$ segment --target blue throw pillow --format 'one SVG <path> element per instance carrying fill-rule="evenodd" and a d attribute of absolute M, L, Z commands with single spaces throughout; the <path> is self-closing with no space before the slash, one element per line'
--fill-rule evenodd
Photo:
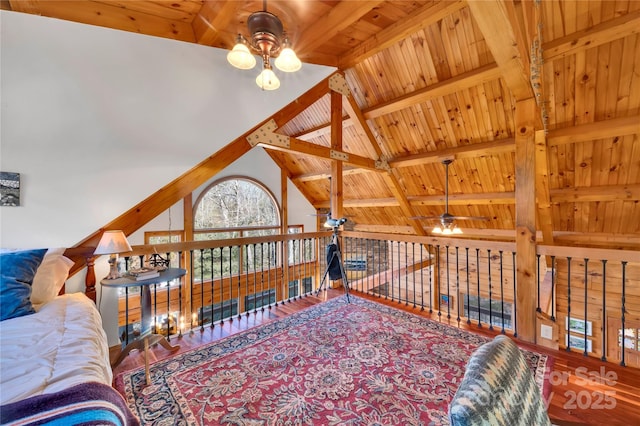
<path fill-rule="evenodd" d="M 0 254 L 0 321 L 34 313 L 35 311 L 32 306 L 30 299 L 31 291 L 31 286 L 38 267 L 42 261 L 47 249 L 32 250 L 3 253 Z"/>

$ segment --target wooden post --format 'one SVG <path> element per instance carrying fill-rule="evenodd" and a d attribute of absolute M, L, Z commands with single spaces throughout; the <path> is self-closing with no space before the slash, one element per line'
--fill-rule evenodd
<path fill-rule="evenodd" d="M 536 156 L 535 135 L 535 120 L 538 112 L 534 98 L 516 102 L 515 122 L 516 132 L 515 172 L 516 178 L 516 261 L 517 271 L 516 292 L 518 335 L 522 340 L 529 342 L 535 342 L 536 336 L 536 302 L 537 298 L 536 263 L 536 202 L 535 181 L 536 177 L 535 160 Z"/>
<path fill-rule="evenodd" d="M 331 160 L 331 199 L 330 201 L 332 217 L 338 219 L 343 217 L 343 162 L 338 160 Z M 331 93 L 331 150 L 342 151 L 342 125 L 342 94 L 334 90 Z M 334 288 L 342 284 L 342 279 L 334 281 Z M 342 247 L 342 240 L 340 243 Z"/>
<path fill-rule="evenodd" d="M 193 271 L 191 267 L 191 261 L 192 257 L 190 252 L 184 252 L 179 262 L 184 262 L 184 267 L 187 271 L 186 275 L 180 278 L 182 282 L 182 311 L 178 317 L 185 317 L 185 323 L 192 325 L 193 317 L 193 312 L 191 312 L 192 290 L 190 283 L 193 276 Z M 186 241 L 193 241 L 194 237 L 193 200 L 191 192 L 183 198 L 183 226 L 185 238 Z"/>
<path fill-rule="evenodd" d="M 283 265 L 283 279 L 280 286 L 276 286 L 276 300 L 283 300 L 290 297 L 288 293 L 289 274 L 288 261 L 288 243 L 284 241 L 282 245 L 283 249 L 282 253 Z M 288 211 L 287 175 L 285 171 L 281 168 L 281 218 L 282 222 L 281 227 L 281 234 L 286 235 L 288 234 Z"/>

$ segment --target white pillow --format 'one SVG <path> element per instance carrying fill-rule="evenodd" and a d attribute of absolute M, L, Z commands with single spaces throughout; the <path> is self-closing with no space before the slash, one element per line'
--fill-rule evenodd
<path fill-rule="evenodd" d="M 75 262 L 63 255 L 65 248 L 49 248 L 36 272 L 32 285 L 31 302 L 37 308 L 41 305 L 48 302 L 57 296 L 64 284 L 68 276 L 69 271 Z"/>

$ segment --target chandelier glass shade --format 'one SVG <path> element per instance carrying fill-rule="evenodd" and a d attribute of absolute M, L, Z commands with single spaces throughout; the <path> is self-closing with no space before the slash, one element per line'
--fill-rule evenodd
<path fill-rule="evenodd" d="M 275 58 L 274 65 L 282 72 L 295 72 L 301 68 L 302 63 L 289 45 L 289 41 L 284 31 L 282 23 L 278 17 L 271 13 L 266 11 L 266 3 L 265 10 L 252 13 L 247 20 L 247 24 L 250 34 L 250 39 L 245 38 L 242 34 L 238 34 L 236 44 L 227 56 L 228 62 L 234 67 L 245 70 L 253 68 L 256 64 L 254 53 L 262 56 L 263 70 L 256 79 L 257 85 L 264 90 L 275 90 L 281 85 L 271 66 L 271 59 Z"/>

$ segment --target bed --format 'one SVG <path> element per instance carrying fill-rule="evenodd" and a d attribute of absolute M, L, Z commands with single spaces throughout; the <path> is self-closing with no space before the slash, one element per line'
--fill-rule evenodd
<path fill-rule="evenodd" d="M 135 425 L 140 423 L 128 410 L 120 394 L 112 388 L 112 374 L 109 358 L 109 350 L 99 311 L 92 300 L 83 293 L 64 294 L 64 283 L 73 264 L 64 254 L 64 249 L 39 249 L 35 250 L 17 250 L 0 252 L 0 321 L 0 424 L 41 424 L 51 421 L 71 425 L 93 420 L 106 425 Z"/>

